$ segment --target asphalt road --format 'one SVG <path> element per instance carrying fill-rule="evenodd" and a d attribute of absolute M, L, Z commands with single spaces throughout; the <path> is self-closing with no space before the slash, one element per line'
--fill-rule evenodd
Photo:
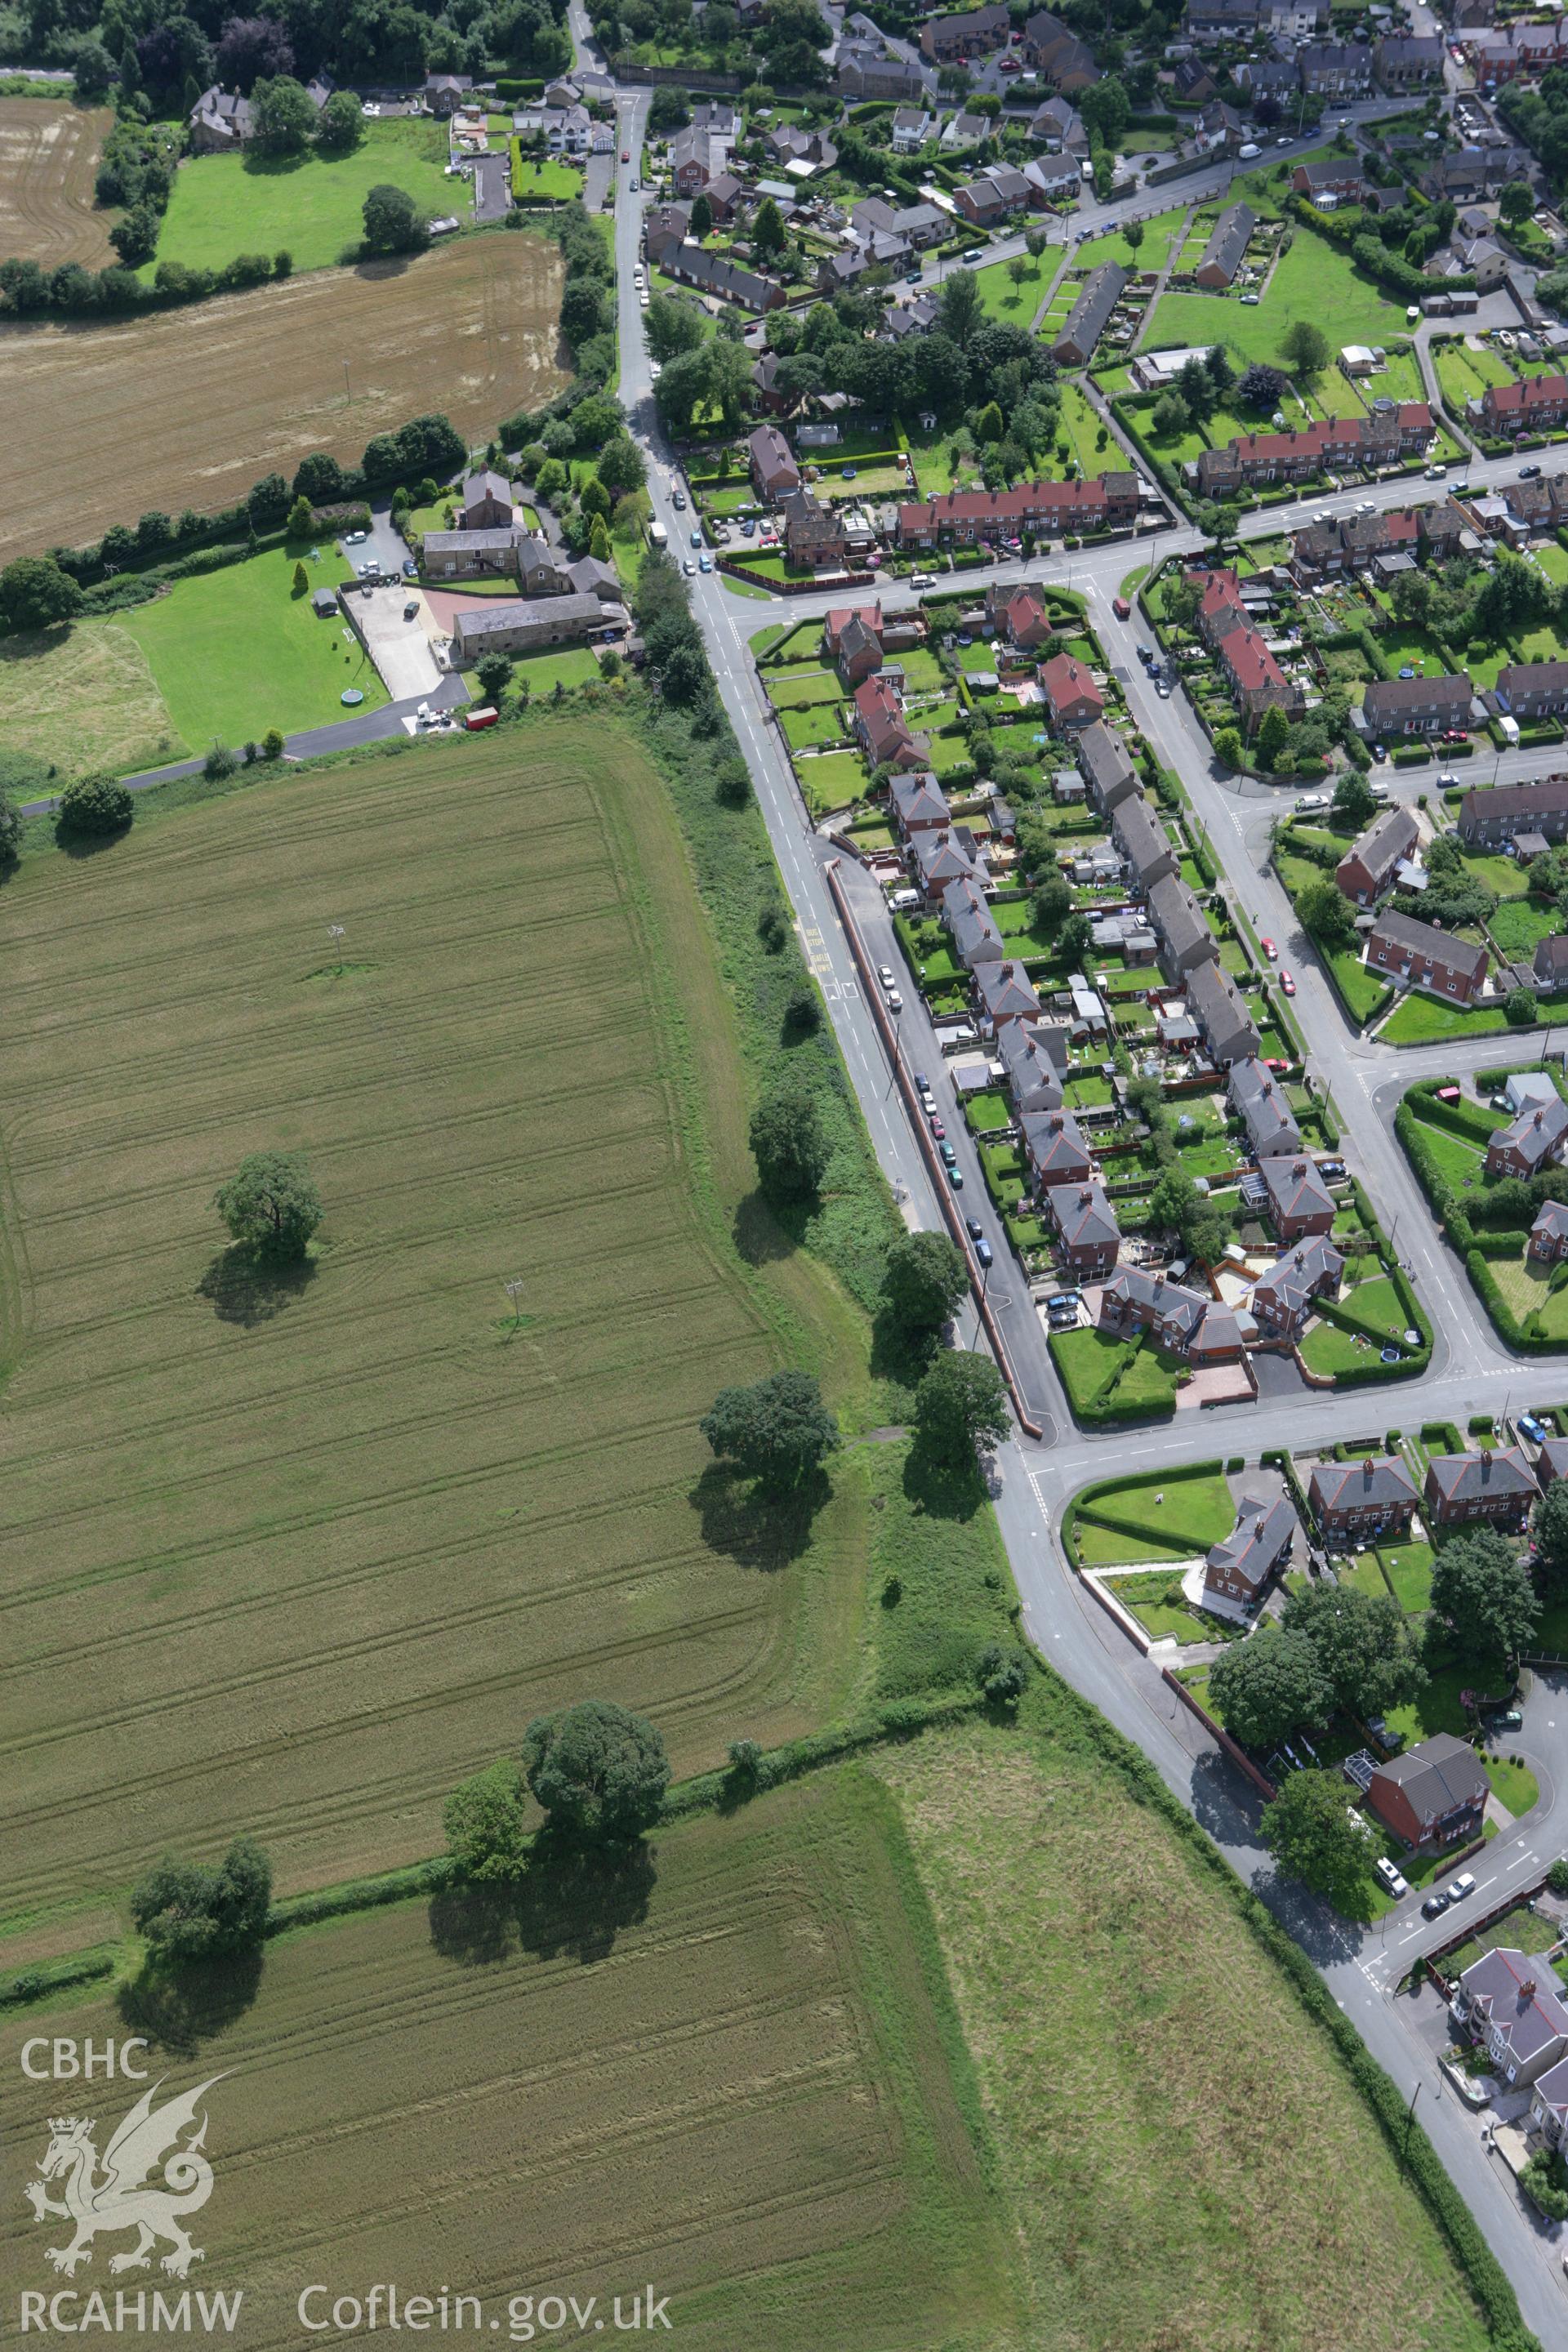
<path fill-rule="evenodd" d="M 1454 1281 L 1389 1130 L 1394 1055 L 1351 1038 L 1317 971 L 1300 957 L 1297 1007 L 1317 1076 L 1332 1089 L 1357 1166 L 1415 1271 L 1437 1337 L 1431 1374 L 1415 1389 L 1341 1399 L 1329 1391 L 1259 1399 L 1241 1423 L 1177 1415 L 1167 1427 L 1106 1436 L 1076 1430 L 1064 1408 L 1039 1327 L 1001 1252 L 991 1297 L 1043 1440 L 1005 1445 L 996 1460 L 996 1509 L 1033 1641 L 1065 1678 L 1136 1744 L 1320 1968 L 1335 1999 L 1404 2093 L 1422 2092 L 1421 2119 L 1516 2288 L 1527 2321 L 1547 2343 L 1563 2342 L 1568 2321 L 1553 2229 L 1538 2223 L 1482 2145 L 1477 2120 L 1445 2086 L 1409 2002 L 1394 1990 L 1415 1957 L 1443 1935 L 1421 1923 L 1414 1898 L 1367 1932 L 1348 1926 L 1275 1873 L 1258 1840 L 1253 1793 L 1068 1570 L 1054 1535 L 1070 1494 L 1109 1466 L 1174 1465 L 1243 1444 L 1248 1455 L 1379 1432 L 1394 1418 L 1458 1417 L 1542 1401 L 1567 1382 L 1506 1355 L 1464 1284 Z M 943 1213 L 825 882 L 826 845 L 810 825 L 757 684 L 746 643 L 785 603 L 736 599 L 715 572 L 689 583 L 721 698 L 749 765 L 806 954 L 819 982 L 879 1158 L 912 1226 L 941 1227 Z M 1110 602 L 1125 572 L 1154 550 L 1127 545 L 1079 553 L 1070 581 L 1089 594 L 1095 625 L 1127 684 L 1138 722 L 1187 784 L 1240 903 L 1282 942 L 1295 937 L 1282 893 L 1255 867 L 1257 828 L 1269 808 L 1224 783 L 1184 703 L 1157 698 L 1135 659 L 1136 625 L 1117 623 Z M 1517 1745 L 1539 1771 L 1542 1801 L 1515 1832 L 1493 1841 L 1478 1870 L 1477 1909 L 1532 1881 L 1568 1838 L 1568 1691 L 1543 1678 L 1530 1696 Z M 678 478 L 655 411 L 632 268 L 638 256 L 641 206 L 621 176 L 616 219 L 622 402 L 648 456 L 653 508 L 678 548 L 687 541 L 690 519 L 671 502 Z M 1312 499 L 1249 520 L 1271 535 L 1313 509 L 1407 500 L 1409 481 Z M 843 875 L 875 961 L 883 937 L 870 887 L 846 864 Z M 637 152 L 649 97 L 643 91 L 620 97 L 621 143 Z M 963 1123 L 953 1125 L 967 1207 L 986 1199 Z M 911 1058 L 931 1049 L 920 1012 L 907 1001 L 898 1045 Z M 1154 551 L 1197 547 L 1200 534 L 1184 529 L 1160 533 Z M 1472 480 L 1508 478 L 1509 464 L 1471 466 Z M 1068 568 L 1059 561 L 1026 568 L 1066 583 Z M 837 598 L 788 600 L 797 618 Z M 974 1317 L 965 1314 L 960 1343 L 975 1345 Z"/>

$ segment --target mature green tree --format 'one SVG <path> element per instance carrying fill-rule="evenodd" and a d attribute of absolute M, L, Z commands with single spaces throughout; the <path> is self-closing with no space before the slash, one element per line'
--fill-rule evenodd
<path fill-rule="evenodd" d="M 233 1178 L 217 1191 L 213 1202 L 234 1240 L 259 1254 L 281 1260 L 300 1260 L 321 1219 L 323 1205 L 302 1157 L 280 1152 L 258 1152 L 246 1156 Z"/>
<path fill-rule="evenodd" d="M 49 556 L 26 556 L 14 559 L 0 573 L 0 614 L 13 630 L 38 629 L 74 618 L 82 610 L 84 600 L 79 584 Z"/>
<path fill-rule="evenodd" d="M 1535 194 L 1526 181 L 1514 181 L 1506 184 L 1501 191 L 1500 200 L 1500 214 L 1505 223 L 1514 225 L 1528 219 L 1535 209 Z"/>
<path fill-rule="evenodd" d="M 134 800 L 128 787 L 117 778 L 102 772 L 95 772 L 72 780 L 60 796 L 57 823 L 59 830 L 68 836 L 106 838 L 128 829 L 134 815 Z"/>
<path fill-rule="evenodd" d="M 1176 439 L 1188 432 L 1192 421 L 1184 400 L 1178 391 L 1172 389 L 1159 394 L 1151 414 L 1151 425 L 1156 437 Z"/>
<path fill-rule="evenodd" d="M 1533 1025 L 1538 1019 L 1539 1006 L 1537 996 L 1531 990 L 1521 986 L 1510 992 L 1506 998 L 1503 1008 L 1505 1020 L 1510 1027 L 1520 1028 Z"/>
<path fill-rule="evenodd" d="M 699 350 L 705 339 L 700 314 L 692 304 L 663 293 L 653 297 L 643 318 L 650 354 L 663 365 L 683 353 Z"/>
<path fill-rule="evenodd" d="M 784 225 L 774 198 L 767 197 L 758 208 L 752 223 L 752 234 L 753 246 L 758 255 L 765 260 L 774 259 L 784 252 L 787 241 Z"/>
<path fill-rule="evenodd" d="M 988 1356 L 963 1349 L 941 1352 L 922 1378 L 916 1391 L 914 1423 L 920 1442 L 936 1457 L 952 1464 L 972 1458 L 976 1448 L 988 1453 L 1006 1437 L 1011 1427 L 1006 1390 L 997 1368 Z"/>
<path fill-rule="evenodd" d="M 1122 239 L 1135 257 L 1145 239 L 1146 226 L 1142 220 L 1132 219 L 1122 224 Z"/>
<path fill-rule="evenodd" d="M 956 269 L 947 277 L 941 297 L 941 310 L 937 331 L 948 338 L 962 351 L 984 316 L 980 291 L 973 274 Z"/>
<path fill-rule="evenodd" d="M 1282 355 L 1296 374 L 1309 378 L 1320 374 L 1329 362 L 1331 352 L 1330 341 L 1323 329 L 1311 320 L 1303 318 L 1295 320 L 1287 331 L 1280 346 Z"/>
<path fill-rule="evenodd" d="M 317 130 L 317 111 L 303 86 L 291 76 L 279 75 L 257 80 L 251 96 L 255 112 L 255 142 L 262 152 L 277 155 L 301 154 Z"/>
<path fill-rule="evenodd" d="M 983 1651 L 976 1664 L 976 1679 L 987 1702 L 994 1706 L 1015 1708 L 1028 1686 L 1030 1676 L 1026 1656 L 1016 1647 L 1005 1649 L 998 1643 L 992 1643 Z"/>
<path fill-rule="evenodd" d="M 749 1139 L 763 1191 L 776 1201 L 806 1199 L 817 1192 L 828 1167 L 830 1147 L 815 1098 L 799 1081 L 786 1079 L 776 1084 L 758 1104 L 750 1121 Z"/>
<path fill-rule="evenodd" d="M 1086 913 L 1076 911 L 1068 916 L 1061 925 L 1056 940 L 1055 955 L 1058 965 L 1068 971 L 1078 968 L 1085 959 L 1092 943 L 1092 926 Z"/>
<path fill-rule="evenodd" d="M 487 703 L 498 704 L 512 677 L 512 662 L 509 656 L 497 652 L 484 656 L 478 666 L 477 674 L 481 694 Z"/>
<path fill-rule="evenodd" d="M 371 187 L 363 201 L 363 211 L 365 247 L 373 253 L 398 254 L 422 251 L 428 243 L 428 226 L 411 194 L 398 186 L 383 183 Z"/>
<path fill-rule="evenodd" d="M 794 1486 L 820 1465 L 840 1442 L 836 1419 L 823 1403 L 816 1378 L 798 1370 L 784 1370 L 747 1385 L 722 1390 L 699 1426 L 715 1454 L 732 1463 L 746 1475 L 780 1487 Z"/>
<path fill-rule="evenodd" d="M 1318 1729 L 1327 1723 L 1332 1706 L 1331 1688 L 1312 1643 L 1303 1634 L 1265 1625 L 1246 1641 L 1227 1646 L 1210 1669 L 1210 1694 L 1226 1728 L 1247 1746 L 1264 1752 L 1299 1728 Z"/>
<path fill-rule="evenodd" d="M 1072 888 L 1061 873 L 1052 870 L 1037 884 L 1033 900 L 1033 912 L 1035 926 L 1044 938 L 1052 939 L 1058 934 L 1073 909 Z"/>
<path fill-rule="evenodd" d="M 1479 1527 L 1469 1535 L 1446 1543 L 1439 1550 L 1433 1570 L 1428 1625 L 1446 1625 L 1459 1651 L 1480 1661 L 1516 1659 L 1536 1629 L 1541 1605 L 1524 1567 L 1506 1540 L 1494 1530 Z"/>
<path fill-rule="evenodd" d="M 1359 831 L 1371 823 L 1378 805 L 1365 779 L 1358 771 L 1349 770 L 1335 785 L 1331 812 L 1341 827 Z"/>
<path fill-rule="evenodd" d="M 1289 744 L 1290 737 L 1289 722 L 1283 709 L 1277 705 L 1270 705 L 1265 711 L 1258 727 L 1255 743 L 1256 757 L 1259 767 L 1271 768 Z"/>
<path fill-rule="evenodd" d="M 271 1887 L 271 1869 L 265 1853 L 252 1837 L 243 1836 L 234 1841 L 217 1867 L 166 1858 L 133 1887 L 130 1906 L 134 1925 L 161 1957 L 176 1961 L 208 1958 L 254 1948 L 264 1936 Z"/>
<path fill-rule="evenodd" d="M 1115 74 L 1110 74 L 1078 95 L 1079 110 L 1094 146 L 1115 149 L 1126 131 L 1131 110 L 1124 84 Z"/>
<path fill-rule="evenodd" d="M 287 537 L 295 540 L 301 540 L 314 536 L 314 512 L 310 499 L 301 496 L 294 499 L 289 509 L 285 527 Z"/>
<path fill-rule="evenodd" d="M 600 452 L 595 467 L 596 477 L 614 499 L 643 489 L 646 482 L 646 465 L 639 448 L 624 429 L 611 437 Z"/>
<path fill-rule="evenodd" d="M 479 1882 L 507 1881 L 520 1876 L 526 1866 L 528 1849 L 526 1831 L 526 1786 L 521 1764 L 504 1758 L 459 1784 L 447 1800 L 443 1812 L 448 1852 L 466 1877 Z"/>
<path fill-rule="evenodd" d="M 109 233 L 109 239 L 121 263 L 127 268 L 136 268 L 152 259 L 156 248 L 161 225 L 161 215 L 151 204 L 141 203 L 132 206 Z"/>
<path fill-rule="evenodd" d="M 364 121 L 360 103 L 350 89 L 333 91 L 321 110 L 315 132 L 316 144 L 323 153 L 336 156 L 350 153 L 361 144 L 365 135 Z"/>
<path fill-rule="evenodd" d="M 1555 1478 L 1547 1488 L 1534 1509 L 1532 1533 L 1544 1575 L 1555 1585 L 1568 1580 L 1568 1479 Z"/>
<path fill-rule="evenodd" d="M 1226 766 L 1235 769 L 1243 765 L 1245 754 L 1241 735 L 1235 727 L 1220 729 L 1214 737 L 1214 748 L 1215 755 Z"/>
<path fill-rule="evenodd" d="M 902 1234 L 889 1247 L 882 1294 L 894 1321 L 908 1332 L 934 1333 L 949 1319 L 968 1289 L 968 1273 L 963 1255 L 946 1234 L 931 1229 Z"/>
<path fill-rule="evenodd" d="M 1317 875 L 1300 887 L 1296 895 L 1296 908 L 1308 932 L 1320 946 L 1331 952 L 1351 947 L 1356 939 L 1354 909 L 1328 875 Z"/>
<path fill-rule="evenodd" d="M 1426 1680 L 1404 1612 L 1389 1595 L 1372 1595 L 1352 1587 L 1318 1582 L 1288 1595 L 1282 1614 L 1286 1630 L 1303 1633 L 1310 1643 L 1338 1707 L 1363 1721 L 1408 1702 Z"/>
<path fill-rule="evenodd" d="M 1300 1881 L 1339 1910 L 1353 1915 L 1363 1910 L 1377 1849 L 1372 1832 L 1352 1820 L 1345 1781 L 1337 1771 L 1305 1770 L 1290 1774 L 1261 1815 L 1262 1836 L 1282 1873 Z"/>
<path fill-rule="evenodd" d="M 649 1721 L 613 1703 L 591 1699 L 530 1723 L 524 1736 L 521 1759 L 530 1790 L 554 1828 L 583 1839 L 619 1840 L 639 1834 L 656 1820 L 670 1779 L 663 1738 Z"/>
<path fill-rule="evenodd" d="M 0 873 L 17 861 L 23 825 L 20 812 L 4 784 L 0 782 Z"/>
<path fill-rule="evenodd" d="M 700 241 L 711 233 L 714 226 L 711 204 L 705 193 L 700 191 L 693 201 L 689 224 L 689 235 L 695 240 Z"/>
<path fill-rule="evenodd" d="M 1243 407 L 1271 412 L 1279 408 L 1289 387 L 1289 379 L 1283 372 L 1256 361 L 1244 370 L 1236 385 L 1237 404 Z"/>

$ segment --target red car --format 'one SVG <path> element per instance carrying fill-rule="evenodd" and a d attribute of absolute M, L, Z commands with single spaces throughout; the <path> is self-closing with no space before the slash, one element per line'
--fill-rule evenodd
<path fill-rule="evenodd" d="M 1278 961 L 1278 950 L 1276 945 L 1269 938 L 1262 937 L 1259 943 L 1265 957 L 1271 962 Z"/>
<path fill-rule="evenodd" d="M 931 1120 L 931 1132 L 934 1139 L 940 1142 L 945 1139 L 946 1132 L 944 1124 L 941 1118 L 933 1116 Z"/>
<path fill-rule="evenodd" d="M 1131 616 L 1131 605 L 1129 600 L 1123 596 L 1118 595 L 1113 600 L 1113 611 L 1118 618 L 1125 620 Z"/>
<path fill-rule="evenodd" d="M 1277 1056 L 1267 1057 L 1265 1066 L 1273 1075 L 1284 1075 L 1290 1066 L 1286 1060 Z"/>
<path fill-rule="evenodd" d="M 1288 971 L 1281 970 L 1280 983 L 1283 991 L 1287 997 L 1293 998 L 1297 992 L 1295 982 Z"/>

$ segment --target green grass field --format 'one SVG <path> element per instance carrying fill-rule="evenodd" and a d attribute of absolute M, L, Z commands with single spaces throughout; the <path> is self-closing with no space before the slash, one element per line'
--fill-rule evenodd
<path fill-rule="evenodd" d="M 102 768 L 121 775 L 177 759 L 185 750 L 142 646 L 120 622 L 80 622 L 46 631 L 0 638 L 0 749 L 26 753 L 58 766 L 64 777 Z"/>
<path fill-rule="evenodd" d="M 1355 341 L 1384 345 L 1407 332 L 1404 309 L 1356 273 L 1347 256 L 1308 230 L 1299 227 L 1291 247 L 1279 262 L 1259 305 L 1249 308 L 1232 297 L 1168 293 L 1161 298 L 1143 340 L 1142 349 L 1224 342 L 1239 360 L 1276 362 L 1284 333 L 1295 320 L 1304 318 L 1324 327 L 1335 344 Z"/>
<path fill-rule="evenodd" d="M 158 243 L 156 259 L 139 273 L 150 279 L 158 261 L 175 261 L 193 268 L 219 268 L 242 253 L 290 251 L 297 272 L 337 264 L 363 238 L 363 203 L 371 187 L 386 182 L 406 190 L 427 215 L 472 215 L 469 184 L 444 178 L 448 140 L 441 123 L 418 118 L 367 121 L 363 144 L 345 158 L 271 158 L 254 153 L 194 157 L 180 165 Z"/>
<path fill-rule="evenodd" d="M 1451 1005 L 1410 990 L 1378 1032 L 1382 1041 L 1394 1045 L 1424 1043 L 1499 1032 L 1508 1027 L 1500 1005 L 1469 1008 Z"/>
<path fill-rule="evenodd" d="M 329 621 L 315 617 L 309 594 L 296 595 L 291 585 L 297 555 L 287 551 L 273 551 L 174 584 L 164 594 L 120 616 L 119 623 L 142 648 L 180 736 L 192 752 L 203 751 L 215 738 L 228 745 L 258 738 L 275 725 L 286 732 L 345 718 L 340 694 L 352 688 L 364 694 L 361 710 L 378 709 L 388 698 L 377 674 L 342 615 Z M 342 567 L 330 555 L 318 566 L 306 565 L 311 586 L 335 583 Z"/>
<path fill-rule="evenodd" d="M 1186 206 L 1177 206 L 1142 224 L 1144 234 L 1135 252 L 1121 228 L 1088 240 L 1074 250 L 1074 268 L 1088 269 L 1111 260 L 1135 274 L 1157 273 L 1163 267 L 1172 244 L 1185 216 Z"/>
<path fill-rule="evenodd" d="M 1131 1805 L 1115 1771 L 1078 1726 L 1085 1713 L 1047 1675 L 1017 1733 L 974 1725 L 882 1753 L 878 1765 L 899 1798 L 999 2148 L 1001 2182 L 1014 2200 L 1032 2294 L 1031 2326 L 1016 2341 L 1068 2352 L 1237 2352 L 1267 2345 L 1289 2352 L 1383 2352 L 1392 2336 L 1418 2352 L 1483 2352 L 1489 2338 L 1443 2242 L 1319 2030 L 1306 2020 L 1228 1894 L 1149 1802 Z"/>
<path fill-rule="evenodd" d="M 1037 258 L 1022 255 L 1026 272 L 1019 284 L 1013 283 L 1010 263 L 994 263 L 972 272 L 986 316 L 1028 330 L 1060 263 L 1059 249 L 1049 247 Z"/>
<path fill-rule="evenodd" d="M 3 1843 L 7 1918 L 116 1892 L 163 1847 L 206 1852 L 243 1824 L 268 1845 L 283 1891 L 436 1851 L 443 1794 L 548 1705 L 597 1691 L 659 1720 L 679 1769 L 719 1760 L 738 1723 L 770 1739 L 819 1721 L 852 1662 L 866 1572 L 864 1498 L 847 1482 L 760 1574 L 751 1536 L 695 1425 L 720 1385 L 804 1354 L 833 1388 L 852 1376 L 843 1296 L 752 1202 L 747 1264 L 731 1228 L 753 1183 L 737 1034 L 667 789 L 631 732 L 608 711 L 550 716 L 478 740 L 376 751 L 145 820 L 98 857 L 30 856 L 5 890 L 8 1073 L 0 1138 L 7 1171 L 5 1477 L 0 1572 L 26 1675 L 8 1704 L 18 1752 Z M 211 1195 L 246 1151 L 268 1146 L 308 1154 L 326 1207 L 317 1257 L 299 1279 L 267 1280 L 227 1254 Z M 95 1591 L 90 1648 L 65 1593 Z M 503 1330 L 510 1277 L 523 1281 L 524 1327 Z"/>
<path fill-rule="evenodd" d="M 511 184 L 513 194 L 521 202 L 542 198 L 556 202 L 570 202 L 581 197 L 584 184 L 582 173 L 564 161 L 547 157 L 535 159 L 522 155 L 520 141 L 512 140 Z"/>

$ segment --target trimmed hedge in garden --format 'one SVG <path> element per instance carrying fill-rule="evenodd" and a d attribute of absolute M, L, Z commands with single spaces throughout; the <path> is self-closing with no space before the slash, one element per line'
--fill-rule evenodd
<path fill-rule="evenodd" d="M 1396 1135 L 1450 1245 L 1463 1259 L 1466 1270 L 1496 1329 L 1508 1345 L 1523 1354 L 1564 1354 L 1565 1342 L 1526 1329 L 1503 1297 L 1489 1261 L 1497 1256 L 1511 1261 L 1523 1251 L 1524 1234 L 1489 1232 L 1484 1247 L 1463 1205 L 1438 1168 L 1422 1133 L 1423 1123 L 1443 1124 L 1472 1143 L 1479 1139 L 1453 1115 L 1456 1107 L 1435 1102 L 1436 1088 L 1456 1083 L 1449 1077 L 1437 1077 L 1419 1082 L 1400 1101 L 1394 1122 Z M 1421 1097 L 1421 1118 L 1412 1109 L 1412 1097 Z"/>

